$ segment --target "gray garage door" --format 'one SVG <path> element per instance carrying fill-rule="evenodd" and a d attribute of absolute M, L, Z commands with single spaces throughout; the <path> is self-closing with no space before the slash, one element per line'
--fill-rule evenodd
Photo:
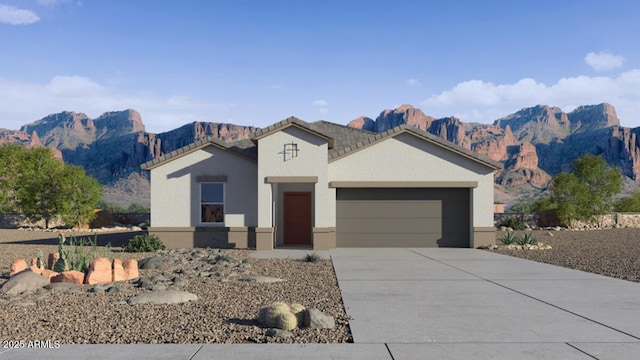
<path fill-rule="evenodd" d="M 470 247 L 470 189 L 412 188 L 339 188 L 337 190 L 336 239 L 338 247 Z"/>

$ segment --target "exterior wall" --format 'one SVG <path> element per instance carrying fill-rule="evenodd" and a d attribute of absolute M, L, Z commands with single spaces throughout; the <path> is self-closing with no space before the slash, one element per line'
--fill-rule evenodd
<path fill-rule="evenodd" d="M 397 136 L 386 139 L 376 144 L 334 161 L 329 164 L 329 181 L 422 181 L 447 182 L 474 181 L 478 183 L 477 187 L 472 190 L 472 227 L 493 227 L 493 169 L 433 144 L 428 143 L 410 134 L 401 134 Z"/>
<path fill-rule="evenodd" d="M 297 176 L 317 176 L 318 182 L 314 184 L 309 184 L 313 189 L 314 196 L 313 209 L 314 218 L 313 225 L 319 227 L 334 226 L 335 218 L 335 191 L 328 188 L 327 166 L 328 150 L 326 140 L 308 132 L 292 126 L 276 132 L 258 140 L 258 172 L 257 176 L 258 182 L 258 226 L 262 228 L 273 227 L 272 208 L 272 200 L 279 202 L 278 196 L 284 184 L 272 184 L 266 183 L 266 176 L 284 176 L 288 177 Z M 297 143 L 299 151 L 297 158 L 285 159 L 284 144 Z"/>
<path fill-rule="evenodd" d="M 256 180 L 257 166 L 253 161 L 213 146 L 209 146 L 168 162 L 151 170 L 151 226 L 156 227 L 255 227 L 257 223 L 257 191 Z M 224 225 L 216 224 L 204 224 L 200 222 L 200 183 L 196 180 L 200 176 L 226 176 L 224 200 L 225 221 Z"/>

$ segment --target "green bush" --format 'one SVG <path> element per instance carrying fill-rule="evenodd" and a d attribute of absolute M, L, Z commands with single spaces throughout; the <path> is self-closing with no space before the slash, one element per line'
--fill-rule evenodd
<path fill-rule="evenodd" d="M 165 246 L 159 238 L 155 235 L 144 234 L 146 235 L 137 235 L 130 239 L 124 248 L 124 252 L 153 252 L 159 250 L 164 250 Z"/>
<path fill-rule="evenodd" d="M 498 225 L 501 227 L 506 227 L 510 228 L 514 230 L 525 230 L 526 228 L 526 224 L 521 219 L 517 218 L 509 218 L 504 220 Z"/>

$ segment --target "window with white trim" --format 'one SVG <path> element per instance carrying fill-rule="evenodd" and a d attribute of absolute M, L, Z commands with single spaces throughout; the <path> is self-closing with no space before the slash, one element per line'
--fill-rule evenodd
<path fill-rule="evenodd" d="M 217 223 L 221 224 L 224 223 L 224 183 L 201 183 L 201 223 Z"/>

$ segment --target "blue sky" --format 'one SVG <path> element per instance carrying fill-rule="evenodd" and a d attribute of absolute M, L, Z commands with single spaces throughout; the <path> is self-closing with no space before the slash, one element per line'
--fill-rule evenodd
<path fill-rule="evenodd" d="M 132 108 L 140 111 L 148 131 L 162 132 L 196 120 L 264 126 L 292 115 L 308 121 L 322 119 L 344 124 L 361 115 L 375 118 L 382 110 L 410 103 L 433 117 L 458 116 L 462 121 L 487 123 L 522 108 L 539 104 L 556 105 L 569 112 L 578 105 L 608 102 L 616 107 L 623 126 L 640 127 L 640 2 L 631 0 L 433 1 L 324 0 L 320 1 L 236 0 L 232 1 L 98 0 L 0 0 L 0 127 L 14 129 L 52 113 L 69 110 L 95 117 L 104 112 Z"/>

